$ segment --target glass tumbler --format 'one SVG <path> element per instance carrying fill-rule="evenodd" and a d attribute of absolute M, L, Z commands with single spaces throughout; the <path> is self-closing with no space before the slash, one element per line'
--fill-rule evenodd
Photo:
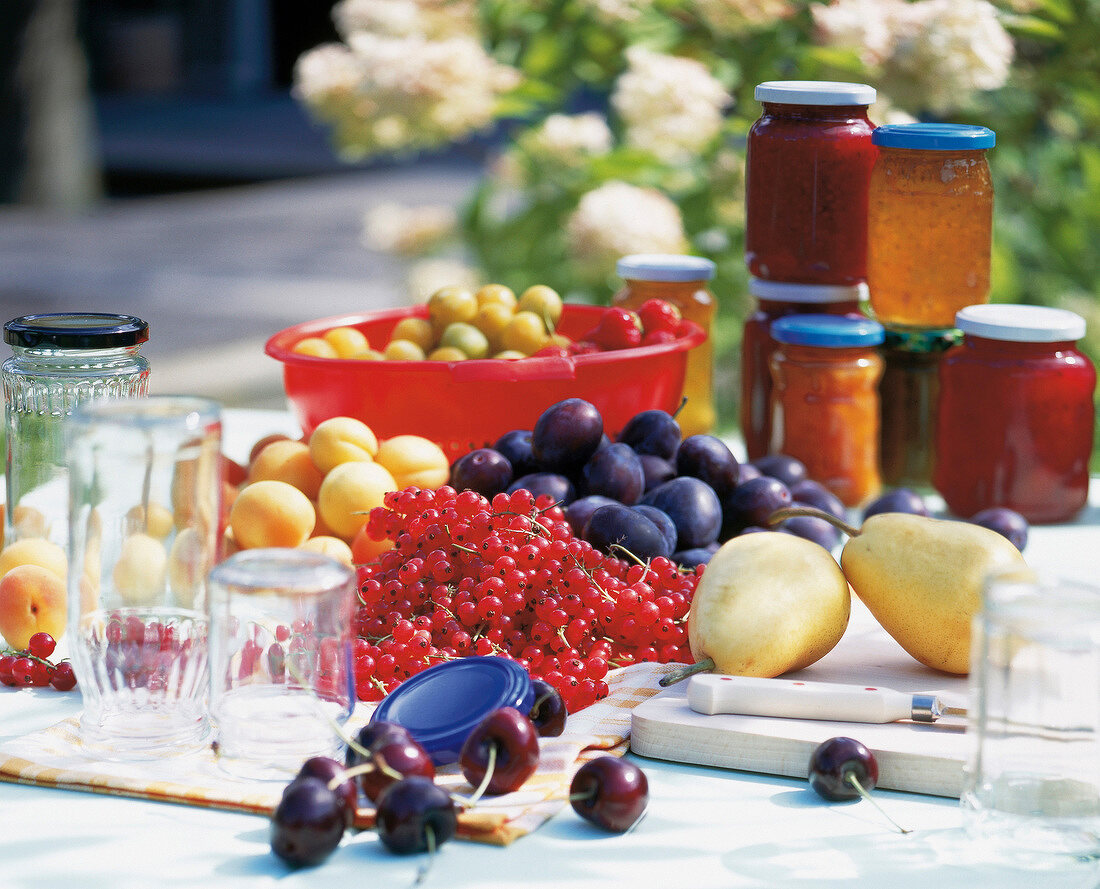
<path fill-rule="evenodd" d="M 262 780 L 284 780 L 296 773 L 305 759 L 318 755 L 339 757 L 342 744 L 339 728 L 350 716 L 356 700 L 352 667 L 353 615 L 356 599 L 354 573 L 349 566 L 322 554 L 287 548 L 263 548 L 240 551 L 216 566 L 209 576 L 209 602 L 211 625 L 211 711 L 215 724 L 215 747 L 221 768 L 233 775 Z"/>
<path fill-rule="evenodd" d="M 994 576 L 986 584 L 982 613 L 975 619 L 971 677 L 970 753 L 961 800 L 969 833 L 1013 855 L 1064 854 L 1076 857 L 1100 857 L 1100 589 L 1064 580 L 1038 579 L 1026 573 Z"/>
<path fill-rule="evenodd" d="M 205 578 L 216 557 L 221 525 L 221 418 L 219 405 L 209 400 L 179 396 L 94 401 L 76 408 L 67 426 L 70 499 L 69 521 L 68 632 L 72 661 L 84 701 L 79 730 L 85 746 L 104 758 L 153 758 L 195 750 L 207 742 L 207 630 Z"/>

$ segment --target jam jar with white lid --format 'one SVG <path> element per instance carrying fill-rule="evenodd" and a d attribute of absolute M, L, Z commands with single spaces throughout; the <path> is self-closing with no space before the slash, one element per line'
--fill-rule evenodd
<path fill-rule="evenodd" d="M 992 506 L 1010 508 L 1036 524 L 1072 519 L 1088 502 L 1089 464 L 1094 438 L 1094 396 L 1096 373 L 1091 360 L 1076 347 L 1087 327 L 1082 316 L 1064 309 L 1030 305 L 986 304 L 965 307 L 956 314 L 956 326 L 964 335 L 963 342 L 949 350 L 941 362 L 933 483 L 953 514 L 966 518 Z"/>

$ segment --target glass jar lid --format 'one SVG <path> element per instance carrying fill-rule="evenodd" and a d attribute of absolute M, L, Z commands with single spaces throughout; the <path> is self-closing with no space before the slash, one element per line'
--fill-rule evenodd
<path fill-rule="evenodd" d="M 616 267 L 616 272 L 622 279 L 662 282 L 686 282 L 712 279 L 715 273 L 716 263 L 703 257 L 677 254 L 635 254 L 619 258 Z"/>
<path fill-rule="evenodd" d="M 838 106 L 851 105 L 871 105 L 876 99 L 876 89 L 868 84 L 829 81 L 792 81 L 770 81 L 757 84 L 753 96 L 757 101 L 784 104 Z"/>
<path fill-rule="evenodd" d="M 1083 317 L 1069 310 L 1043 306 L 1012 304 L 980 304 L 966 307 L 956 313 L 956 326 L 965 333 L 992 339 L 1016 342 L 1059 342 L 1080 340 L 1086 333 L 1086 323 Z"/>
<path fill-rule="evenodd" d="M 986 149 L 995 146 L 995 132 L 983 126 L 941 123 L 914 122 L 879 126 L 872 131 L 872 143 L 881 147 L 932 150 L 956 151 Z"/>
<path fill-rule="evenodd" d="M 771 281 L 750 276 L 749 285 L 750 294 L 760 299 L 783 302 L 813 304 L 841 302 L 862 302 L 867 300 L 869 296 L 868 286 L 864 282 L 854 285 L 834 285 L 802 284 Z"/>
<path fill-rule="evenodd" d="M 884 327 L 876 321 L 846 316 L 821 314 L 789 315 L 771 323 L 771 336 L 777 341 L 788 344 L 818 346 L 832 348 L 861 347 L 872 347 L 883 343 Z"/>
<path fill-rule="evenodd" d="M 135 316 L 99 313 L 45 313 L 22 316 L 6 323 L 4 329 L 4 339 L 7 344 L 31 348 L 45 346 L 91 349 L 133 346 L 148 341 L 148 324 Z"/>

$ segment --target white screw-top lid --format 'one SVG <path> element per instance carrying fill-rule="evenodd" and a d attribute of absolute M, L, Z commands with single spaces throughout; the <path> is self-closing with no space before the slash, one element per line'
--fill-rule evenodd
<path fill-rule="evenodd" d="M 1069 310 L 1043 306 L 1010 304 L 982 304 L 969 306 L 956 313 L 956 327 L 965 333 L 992 339 L 1017 342 L 1055 342 L 1080 340 L 1086 333 L 1086 323 L 1083 317 Z"/>
<path fill-rule="evenodd" d="M 859 302 L 866 301 L 869 297 L 868 285 L 863 282 L 853 285 L 826 285 L 777 282 L 750 276 L 749 285 L 750 294 L 760 299 L 796 303 L 816 304 L 855 301 Z"/>
<path fill-rule="evenodd" d="M 716 270 L 716 264 L 707 258 L 683 254 L 632 254 L 619 259 L 616 266 L 617 274 L 624 279 L 660 282 L 686 282 L 708 280 L 714 277 Z"/>
<path fill-rule="evenodd" d="M 869 105 L 875 102 L 877 94 L 875 88 L 867 84 L 831 81 L 770 81 L 757 84 L 753 95 L 757 101 L 785 104 L 818 105 L 838 106 L 847 105 Z"/>

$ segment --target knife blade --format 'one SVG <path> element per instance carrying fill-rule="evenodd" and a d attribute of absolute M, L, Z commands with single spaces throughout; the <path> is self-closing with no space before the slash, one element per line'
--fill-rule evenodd
<path fill-rule="evenodd" d="M 787 679 L 772 679 L 712 674 L 701 674 L 691 677 L 687 689 L 687 699 L 692 710 L 705 714 L 731 714 L 868 723 L 887 723 L 902 720 L 933 723 L 945 716 L 966 717 L 966 708 L 947 706 L 936 696 L 929 694 L 911 694 L 881 687 L 850 685 Z"/>

